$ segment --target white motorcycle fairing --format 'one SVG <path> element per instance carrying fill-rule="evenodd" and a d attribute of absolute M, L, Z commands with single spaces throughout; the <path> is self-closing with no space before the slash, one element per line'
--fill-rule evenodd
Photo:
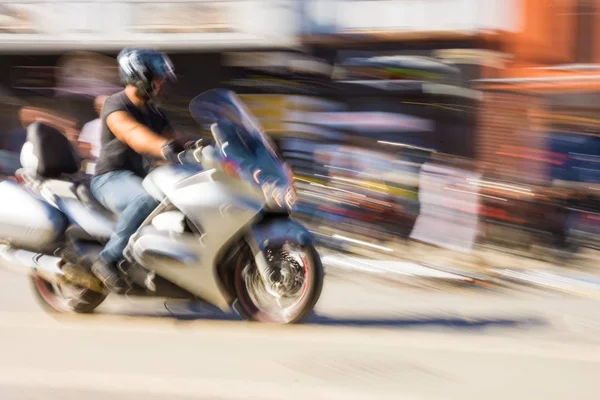
<path fill-rule="evenodd" d="M 246 233 L 243 229 L 252 226 L 251 221 L 259 215 L 264 206 L 264 195 L 258 188 L 239 180 L 231 179 L 225 174 L 214 169 L 203 171 L 197 167 L 182 165 L 165 165 L 154 170 L 144 179 L 144 188 L 162 203 L 147 219 L 132 237 L 124 253 L 128 261 L 137 263 L 153 271 L 158 275 L 226 311 L 230 310 L 230 299 L 221 284 L 217 270 L 218 262 L 232 243 Z M 172 229 L 160 229 L 153 225 L 153 221 L 168 212 L 173 214 L 173 210 L 177 210 L 193 225 L 195 232 L 178 232 Z"/>

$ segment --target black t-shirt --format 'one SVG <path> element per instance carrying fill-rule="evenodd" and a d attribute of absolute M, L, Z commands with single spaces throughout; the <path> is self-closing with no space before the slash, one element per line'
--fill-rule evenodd
<path fill-rule="evenodd" d="M 101 148 L 99 157 L 96 164 L 96 176 L 112 171 L 121 170 L 127 170 L 131 171 L 140 177 L 144 177 L 148 172 L 148 168 L 149 164 L 142 155 L 138 154 L 126 144 L 119 140 L 111 131 L 108 127 L 106 121 L 107 117 L 112 113 L 118 111 L 124 111 L 128 113 L 139 122 L 159 134 L 170 124 L 163 112 L 149 103 L 144 111 L 138 109 L 129 99 L 123 91 L 109 97 L 104 103 L 101 114 Z"/>

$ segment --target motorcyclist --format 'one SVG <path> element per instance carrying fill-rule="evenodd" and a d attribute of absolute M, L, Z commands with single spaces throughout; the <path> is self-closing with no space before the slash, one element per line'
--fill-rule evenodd
<path fill-rule="evenodd" d="M 119 215 L 115 230 L 110 239 L 92 266 L 92 272 L 111 291 L 122 292 L 125 288 L 125 284 L 117 265 L 121 260 L 129 239 L 158 204 L 143 188 L 142 181 L 147 172 L 145 157 L 157 158 L 166 161 L 176 161 L 178 152 L 183 150 L 182 142 L 176 139 L 172 126 L 164 113 L 154 105 L 153 100 L 161 91 L 166 82 L 175 80 L 174 67 L 166 54 L 150 49 L 128 48 L 121 51 L 117 58 L 121 79 L 126 86 L 124 90 L 106 99 L 101 114 L 101 149 L 91 187 L 92 193 L 107 208 Z"/>

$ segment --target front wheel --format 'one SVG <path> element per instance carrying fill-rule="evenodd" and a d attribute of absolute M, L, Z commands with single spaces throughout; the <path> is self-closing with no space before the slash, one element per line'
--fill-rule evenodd
<path fill-rule="evenodd" d="M 53 313 L 91 313 L 104 301 L 106 295 L 68 282 L 50 283 L 39 276 L 35 274 L 30 277 L 31 286 L 38 303 L 46 312 Z"/>
<path fill-rule="evenodd" d="M 320 257 L 313 245 L 303 246 L 288 242 L 281 246 L 265 249 L 265 255 L 270 269 L 269 284 L 265 284 L 259 273 L 251 251 L 247 246 L 238 257 L 235 270 L 235 287 L 239 305 L 238 310 L 245 319 L 260 322 L 278 324 L 288 324 L 301 322 L 310 314 L 318 301 L 323 287 L 324 274 Z"/>

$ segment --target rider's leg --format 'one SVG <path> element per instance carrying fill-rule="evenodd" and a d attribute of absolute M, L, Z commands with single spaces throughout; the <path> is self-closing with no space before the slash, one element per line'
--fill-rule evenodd
<path fill-rule="evenodd" d="M 121 291 L 125 285 L 121 278 L 116 265 L 123 257 L 123 251 L 127 245 L 129 238 L 158 205 L 157 201 L 144 190 L 141 178 L 128 171 L 113 171 L 94 178 L 91 187 L 94 196 L 104 205 L 120 216 L 116 225 L 115 230 L 92 269 L 95 275 L 103 281 L 108 288 L 112 290 Z"/>

